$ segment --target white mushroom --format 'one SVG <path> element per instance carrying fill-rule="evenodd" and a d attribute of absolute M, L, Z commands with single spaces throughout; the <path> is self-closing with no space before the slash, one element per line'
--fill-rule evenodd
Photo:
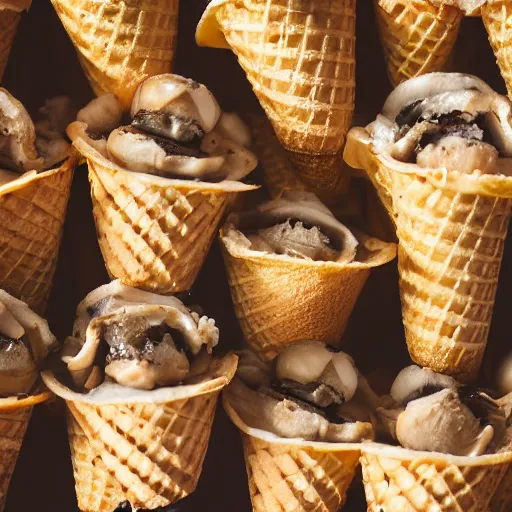
<path fill-rule="evenodd" d="M 433 451 L 455 455 L 461 455 L 476 456 L 484 453 L 494 437 L 494 428 L 490 425 L 482 427 L 478 418 L 460 400 L 457 392 L 451 389 L 446 389 L 435 393 L 409 402 L 405 410 L 398 417 L 396 428 L 397 439 L 403 447 L 415 450 Z"/>
<path fill-rule="evenodd" d="M 339 393 L 343 401 L 349 401 L 353 396 L 357 388 L 358 376 L 352 358 L 343 352 L 334 352 L 328 349 L 324 343 L 316 341 L 303 341 L 292 345 L 284 350 L 276 359 L 276 376 L 281 381 L 287 380 L 305 385 L 310 384 L 323 384 Z"/>
<path fill-rule="evenodd" d="M 459 385 L 452 377 L 435 372 L 427 368 L 421 368 L 415 365 L 412 365 L 401 370 L 395 379 L 391 388 L 390 395 L 398 404 L 405 404 L 409 401 L 423 395 L 425 393 L 430 393 L 444 389 L 458 390 Z"/>
<path fill-rule="evenodd" d="M 251 134 L 248 127 L 236 113 L 227 113 L 223 112 L 215 128 L 224 138 L 230 139 L 239 145 L 246 148 L 250 147 L 251 143 Z"/>
<path fill-rule="evenodd" d="M 148 78 L 138 88 L 132 101 L 131 112 L 132 119 L 140 110 L 158 111 L 177 116 L 194 119 L 201 127 L 208 134 L 216 125 L 221 115 L 221 110 L 215 98 L 209 90 L 203 85 L 178 75 L 164 74 Z"/>
<path fill-rule="evenodd" d="M 87 128 L 90 133 L 108 133 L 120 125 L 123 113 L 123 108 L 116 96 L 112 93 L 106 93 L 94 99 L 78 112 L 77 116 L 77 120 L 87 123 Z"/>

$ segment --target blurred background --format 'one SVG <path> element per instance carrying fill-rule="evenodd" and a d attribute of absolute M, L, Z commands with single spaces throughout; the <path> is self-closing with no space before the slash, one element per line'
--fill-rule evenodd
<path fill-rule="evenodd" d="M 67 94 L 81 107 L 91 99 L 93 94 L 82 72 L 73 48 L 49 0 L 34 0 L 31 9 L 23 16 L 10 58 L 3 85 L 34 114 L 48 97 Z M 7 501 L 6 512 L 34 511 L 77 512 L 73 477 L 62 404 L 55 402 L 35 409 L 12 481 Z M 108 280 L 96 237 L 86 167 L 76 169 L 60 255 L 47 317 L 53 332 L 61 339 L 71 333 L 76 305 L 90 291 Z M 365 372 L 380 372 L 386 366 L 390 375 L 408 363 L 401 320 L 396 261 L 373 272 L 356 306 L 344 338 L 343 348 L 353 355 L 360 369 Z M 208 1 L 204 0 L 181 0 L 180 5 L 179 43 L 174 71 L 203 83 L 210 88 L 225 111 L 259 113 L 260 107 L 243 72 L 231 51 L 197 48 L 194 36 L 196 25 Z M 201 479 L 197 491 L 176 507 L 161 510 L 244 512 L 251 510 L 240 439 L 236 431 L 219 407 Z M 377 35 L 371 0 L 359 0 L 357 4 L 357 84 L 355 125 L 364 125 L 374 119 L 391 89 Z M 191 293 L 209 316 L 215 318 L 221 333 L 221 346 L 226 349 L 240 346 L 242 338 L 232 307 L 226 277 L 216 241 Z M 480 18 L 465 20 L 455 51 L 448 65 L 450 70 L 472 73 L 482 78 L 502 94 L 505 89 Z M 511 240 L 509 235 L 484 371 L 491 375 L 495 362 L 510 344 L 507 316 L 511 299 L 505 294 L 512 289 Z M 356 512 L 367 510 L 362 485 L 355 483 L 343 511 Z M 367 188 L 357 178 L 350 192 L 358 201 L 374 201 L 373 196 L 361 193 Z M 262 183 L 261 169 L 250 175 L 250 182 Z"/>

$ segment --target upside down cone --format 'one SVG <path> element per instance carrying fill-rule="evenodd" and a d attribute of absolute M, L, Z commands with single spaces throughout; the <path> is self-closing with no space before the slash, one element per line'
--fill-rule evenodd
<path fill-rule="evenodd" d="M 455 7 L 443 5 L 434 5 L 428 0 L 375 0 L 375 8 L 377 23 L 391 82 L 395 86 L 407 79 L 427 73 L 441 70 L 449 57 L 457 38 L 463 15 L 461 11 Z"/>
<path fill-rule="evenodd" d="M 170 72 L 176 49 L 179 0 L 52 0 L 53 5 L 74 45 L 85 73 L 96 95 L 111 91 L 117 96 L 125 107 L 129 108 L 134 93 L 139 84 L 147 77 Z"/>
<path fill-rule="evenodd" d="M 344 173 L 340 153 L 353 116 L 355 93 L 355 0 L 308 0 L 304 1 L 264 0 L 214 0 L 208 7 L 197 29 L 196 38 L 199 45 L 233 49 L 249 80 L 279 139 L 307 185 L 320 189 L 334 198 L 346 188 L 348 177 Z"/>
<path fill-rule="evenodd" d="M 25 302 L 36 312 L 42 314 L 46 308 L 54 275 L 71 186 L 76 158 L 75 153 L 59 168 L 39 173 L 27 173 L 18 179 L 0 187 L 0 216 L 2 220 L 0 224 L 0 288 Z"/>

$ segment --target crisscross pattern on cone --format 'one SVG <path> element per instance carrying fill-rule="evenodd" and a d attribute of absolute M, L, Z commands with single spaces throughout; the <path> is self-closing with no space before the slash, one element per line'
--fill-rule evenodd
<path fill-rule="evenodd" d="M 231 0 L 219 6 L 215 14 L 227 41 L 237 56 L 248 77 L 280 140 L 287 149 L 302 153 L 325 154 L 337 154 L 342 147 L 353 115 L 355 91 L 355 27 L 356 1 L 352 0 Z"/>
<path fill-rule="evenodd" d="M 283 261 L 278 259 L 242 257 L 233 256 L 226 248 L 223 252 L 234 309 L 247 343 L 263 358 L 272 359 L 291 342 L 303 339 L 313 339 L 328 342 L 335 345 L 339 343 L 357 299 L 370 273 L 369 269 L 354 269 L 347 267 L 338 269 L 313 266 L 303 262 Z"/>
<path fill-rule="evenodd" d="M 509 512 L 512 508 L 512 468 L 509 467 L 508 471 L 506 471 L 505 475 L 499 485 L 491 502 L 490 508 L 492 512 Z"/>
<path fill-rule="evenodd" d="M 395 217 L 399 241 L 398 260 L 403 318 L 409 352 L 415 362 L 439 372 L 455 375 L 463 381 L 476 376 L 480 367 L 488 336 L 511 209 L 512 200 L 462 193 L 438 188 L 421 177 L 394 172 L 392 188 Z"/>
<path fill-rule="evenodd" d="M 243 442 L 245 459 L 252 505 L 255 512 L 284 512 L 288 511 L 301 512 L 337 512 L 346 500 L 346 493 L 352 481 L 359 463 L 360 452 L 356 450 L 336 451 L 321 451 L 309 446 L 304 447 L 282 443 L 269 443 L 241 432 Z"/>
<path fill-rule="evenodd" d="M 508 91 L 509 97 L 512 97 L 512 3 L 507 0 L 489 0 L 481 7 L 482 18 L 488 33 L 490 42 L 494 51 L 502 75 L 505 81 Z"/>
<path fill-rule="evenodd" d="M 107 92 L 114 92 L 126 107 L 129 107 L 136 88 L 147 77 L 170 72 L 176 48 L 179 0 L 51 0 L 77 51 L 81 64 L 94 91 L 98 95 Z"/>
<path fill-rule="evenodd" d="M 94 214 L 100 247 L 110 276 L 121 279 L 125 284 L 164 294 L 186 290 L 191 287 L 203 263 L 217 230 L 217 226 L 233 193 L 220 190 L 205 190 L 154 183 L 133 172 L 111 169 L 89 159 L 89 176 Z"/>
<path fill-rule="evenodd" d="M 434 6 L 427 0 L 375 0 L 376 19 L 391 82 L 395 86 L 403 81 L 419 75 L 441 70 L 448 58 L 456 41 L 463 15 L 460 10 L 452 6 Z"/>
<path fill-rule="evenodd" d="M 162 404 L 145 403 L 137 404 L 109 404 L 99 405 L 67 400 L 68 412 L 68 430 L 79 509 L 85 512 L 113 512 L 120 503 L 128 501 L 136 508 L 152 509 L 172 503 L 191 493 L 196 487 L 209 441 L 219 391 Z"/>
<path fill-rule="evenodd" d="M 43 314 L 46 308 L 56 264 L 72 181 L 75 160 L 73 156 L 59 169 L 44 172 L 18 187 L 13 187 L 4 192 L 0 189 L 0 256 L 0 287 L 16 297 L 24 301 L 37 313 Z"/>
<path fill-rule="evenodd" d="M 0 81 L 2 78 L 6 67 L 13 42 L 21 16 L 21 13 L 10 9 L 0 9 Z"/>
<path fill-rule="evenodd" d="M 363 452 L 361 458 L 363 477 L 369 512 L 391 511 L 412 512 L 429 512 L 433 511 L 456 512 L 495 512 L 488 507 L 499 483 L 510 468 L 510 463 L 503 463 L 475 466 L 458 466 L 452 463 L 433 460 L 420 456 L 412 461 L 370 453 Z"/>
<path fill-rule="evenodd" d="M 11 478 L 15 468 L 16 463 L 27 427 L 32 413 L 32 407 L 28 407 L 10 412 L 0 412 L 0 511 L 4 510 L 7 493 Z"/>

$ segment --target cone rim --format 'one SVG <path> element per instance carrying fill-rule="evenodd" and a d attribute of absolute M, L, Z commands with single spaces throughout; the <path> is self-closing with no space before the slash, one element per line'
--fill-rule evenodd
<path fill-rule="evenodd" d="M 216 16 L 218 10 L 222 5 L 227 4 L 229 0 L 212 0 L 207 6 L 200 19 L 196 28 L 195 37 L 196 43 L 198 46 L 224 49 L 231 49 L 224 35 Z"/>
<path fill-rule="evenodd" d="M 124 396 L 112 397 L 113 393 L 96 396 L 98 388 L 86 394 L 73 391 L 59 380 L 51 370 L 44 370 L 41 375 L 44 382 L 55 395 L 69 402 L 80 402 L 96 406 L 101 405 L 124 405 L 145 403 L 158 404 L 168 403 L 191 398 L 217 392 L 229 384 L 235 373 L 238 363 L 238 356 L 232 353 L 219 358 L 214 358 L 212 365 L 217 365 L 214 369 L 210 368 L 204 376 L 204 380 L 194 384 L 189 384 L 159 388 L 149 391 L 143 391 L 118 385 L 114 387 L 114 392 L 121 388 L 125 389 Z M 135 398 L 129 398 L 129 393 L 136 394 Z"/>
<path fill-rule="evenodd" d="M 219 236 L 222 243 L 222 247 L 227 253 L 231 257 L 236 259 L 256 261 L 266 263 L 269 265 L 294 265 L 305 269 L 309 268 L 313 268 L 336 271 L 349 270 L 366 270 L 386 264 L 395 259 L 397 252 L 397 244 L 390 242 L 385 242 L 373 237 L 365 235 L 359 237 L 359 242 L 364 244 L 365 248 L 373 252 L 378 252 L 379 254 L 370 258 L 369 261 L 364 262 L 356 261 L 349 262 L 319 261 L 303 259 L 299 259 L 292 256 L 273 254 L 256 251 L 243 247 L 228 238 L 226 233 L 230 228 L 237 229 L 235 224 L 228 219 L 220 231 Z"/>
<path fill-rule="evenodd" d="M 15 396 L 0 399 L 0 413 L 14 411 L 31 407 L 49 400 L 55 395 L 50 391 L 43 391 L 21 399 L 19 399 Z"/>
<path fill-rule="evenodd" d="M 349 131 L 343 157 L 348 165 L 357 169 L 372 170 L 379 169 L 383 167 L 399 174 L 412 176 L 424 179 L 436 188 L 450 190 L 464 194 L 479 195 L 502 198 L 512 198 L 512 176 L 501 174 L 486 174 L 476 169 L 472 175 L 455 171 L 451 171 L 441 168 L 421 168 L 417 164 L 400 162 L 388 155 L 379 154 L 375 153 L 371 135 L 366 128 L 357 127 Z"/>
<path fill-rule="evenodd" d="M 398 459 L 404 461 L 417 461 L 421 459 L 426 459 L 430 462 L 437 462 L 441 463 L 467 467 L 501 464 L 512 462 L 512 449 L 499 453 L 476 456 L 457 456 L 438 452 L 418 451 L 404 448 L 400 446 L 394 446 L 372 441 L 361 442 L 361 452 L 393 459 Z"/>
<path fill-rule="evenodd" d="M 71 148 L 70 156 L 58 167 L 40 172 L 34 171 L 28 171 L 20 175 L 20 177 L 6 183 L 0 187 L 0 198 L 5 195 L 22 189 L 27 186 L 35 184 L 39 181 L 44 180 L 58 174 L 73 171 L 76 165 L 78 158 L 78 154 L 74 148 Z"/>

